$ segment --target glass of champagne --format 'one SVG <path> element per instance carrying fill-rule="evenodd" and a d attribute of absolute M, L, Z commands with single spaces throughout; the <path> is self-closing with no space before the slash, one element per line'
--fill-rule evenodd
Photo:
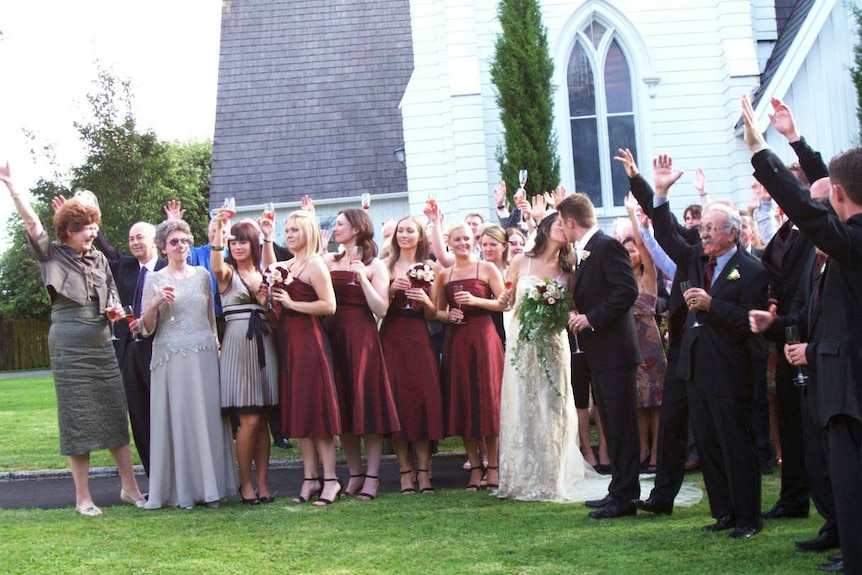
<path fill-rule="evenodd" d="M 362 207 L 366 212 L 370 210 L 371 194 L 366 192 L 361 194 L 360 198 Z"/>
<path fill-rule="evenodd" d="M 106 304 L 106 314 L 109 321 L 111 335 L 108 341 L 119 341 L 115 334 L 114 322 L 120 319 L 122 316 L 116 308 L 117 304 L 112 296 L 109 292 Z"/>
<path fill-rule="evenodd" d="M 227 210 L 229 215 L 228 221 L 226 224 L 226 228 L 230 231 L 231 223 L 232 219 L 236 213 L 236 203 L 234 197 L 230 196 L 226 197 L 223 205 L 223 209 Z M 225 237 L 229 240 L 236 239 L 228 231 L 228 235 Z"/>
<path fill-rule="evenodd" d="M 504 286 L 506 290 L 511 290 L 513 286 L 513 282 L 512 281 L 507 279 L 504 283 Z M 514 294 L 510 294 L 510 299 L 506 307 L 503 311 L 510 311 L 513 309 L 512 304 L 512 299 L 511 299 Z"/>
<path fill-rule="evenodd" d="M 577 334 L 578 333 L 572 330 L 574 348 L 571 353 L 574 357 L 574 355 L 583 354 L 584 352 L 580 349 Z M 578 313 L 576 309 L 571 310 L 577 315 Z"/>
<path fill-rule="evenodd" d="M 354 246 L 351 250 L 351 263 L 355 261 L 362 261 L 362 248 L 359 246 Z M 354 274 L 354 276 L 348 281 L 346 285 L 353 286 L 358 286 L 359 284 L 357 281 L 358 274 Z"/>
<path fill-rule="evenodd" d="M 682 295 L 687 291 L 692 288 L 692 282 L 688 280 L 680 281 L 680 288 Z M 694 314 L 694 321 L 691 326 L 691 327 L 695 328 L 703 326 L 697 319 L 696 310 L 690 310 L 690 312 Z M 689 302 L 684 302 L 687 304 Z"/>
<path fill-rule="evenodd" d="M 173 314 L 173 309 L 172 304 L 168 303 L 169 307 L 170 314 L 169 321 L 175 321 L 175 318 Z M 171 285 L 167 285 L 162 288 L 173 294 L 175 290 L 174 286 Z"/>
<path fill-rule="evenodd" d="M 520 169 L 519 172 L 519 178 L 520 188 L 522 189 L 524 188 L 527 181 L 528 175 L 528 171 L 525 169 Z"/>
<path fill-rule="evenodd" d="M 453 295 L 459 292 L 463 291 L 463 285 L 459 284 L 453 284 Z M 450 323 L 457 325 L 461 325 L 465 324 L 465 319 L 459 318 Z M 462 309 L 461 305 L 456 303 L 456 308 L 460 310 Z"/>
<path fill-rule="evenodd" d="M 130 333 L 131 331 L 131 324 L 137 319 L 134 313 L 134 309 L 132 305 L 127 305 L 123 307 L 125 318 L 130 327 Z M 133 336 L 132 340 L 135 342 L 143 341 L 138 330 L 137 332 L 133 332 Z"/>
<path fill-rule="evenodd" d="M 429 191 L 427 196 L 426 203 L 429 209 L 434 210 L 436 209 L 437 205 L 435 194 L 433 191 Z"/>
<path fill-rule="evenodd" d="M 787 344 L 796 344 L 801 343 L 800 335 L 798 326 L 794 325 L 785 327 L 785 339 Z M 804 375 L 803 371 L 801 366 L 797 366 L 797 376 L 792 380 L 795 385 L 801 387 L 806 386 L 808 377 Z"/>
<path fill-rule="evenodd" d="M 273 202 L 268 202 L 264 207 L 262 217 L 267 220 L 274 223 L 276 217 L 275 208 Z"/>

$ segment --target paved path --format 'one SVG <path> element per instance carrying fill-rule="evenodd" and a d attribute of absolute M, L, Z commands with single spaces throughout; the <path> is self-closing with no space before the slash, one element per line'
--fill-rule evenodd
<path fill-rule="evenodd" d="M 39 472 L 16 474 L 4 474 L 5 479 L 0 481 L 0 509 L 40 508 L 44 509 L 68 508 L 74 506 L 74 489 L 71 477 L 66 470 L 49 473 Z M 465 458 L 463 454 L 440 454 L 433 457 L 433 485 L 438 491 L 446 489 L 463 489 L 469 480 L 468 473 L 461 468 Z M 269 476 L 270 490 L 279 498 L 290 498 L 298 494 L 303 475 L 300 461 L 288 460 L 273 461 Z M 113 468 L 101 468 L 90 479 L 90 487 L 94 499 L 101 508 L 121 504 L 119 496 L 120 482 Z M 398 462 L 393 456 L 386 456 L 381 467 L 381 493 L 391 493 L 400 491 Z M 337 472 L 345 487 L 348 474 L 347 465 L 340 463 Z M 137 476 L 142 491 L 147 491 L 147 480 L 141 471 Z M 19 475 L 22 479 L 8 479 Z"/>
<path fill-rule="evenodd" d="M 0 380 L 5 379 L 25 378 L 34 377 L 48 377 L 52 376 L 52 372 L 48 369 L 43 370 L 14 371 L 0 371 Z"/>

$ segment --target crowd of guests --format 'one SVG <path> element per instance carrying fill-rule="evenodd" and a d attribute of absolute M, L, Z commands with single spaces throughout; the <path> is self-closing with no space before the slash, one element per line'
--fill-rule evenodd
<path fill-rule="evenodd" d="M 810 500 L 826 521 L 815 539 L 795 543 L 800 551 L 843 550 L 823 570 L 862 571 L 860 442 L 862 423 L 858 374 L 859 267 L 862 157 L 857 148 L 835 158 L 828 167 L 799 135 L 788 107 L 774 99 L 771 123 L 795 149 L 800 162 L 786 168 L 767 147 L 744 98 L 743 115 L 756 178 L 751 202 L 744 207 L 706 195 L 706 175 L 698 168 L 693 181 L 703 203 L 686 206 L 682 223 L 671 214 L 670 190 L 682 175 L 668 155 L 653 159 L 653 186 L 642 177 L 632 154 L 622 148 L 615 159 L 630 178 L 627 218 L 614 224 L 613 237 L 600 232 L 587 196 L 558 190 L 527 200 L 523 189 L 514 194 L 511 212 L 504 182 L 495 191 L 499 226 L 475 212 L 444 230 L 443 214 L 432 200 L 424 208 L 427 224 L 412 215 L 384 223 L 382 251 L 377 249 L 372 221 L 364 209 L 342 209 L 330 233 L 339 249 L 328 253 L 310 198 L 285 221 L 285 247 L 274 244 L 274 219 L 232 221 L 233 211 L 223 207 L 211 221 L 207 246 L 197 248 L 177 202 L 166 207 L 168 219 L 157 226 L 142 222 L 129 229 L 129 256 L 110 245 L 98 231 L 99 207 L 82 199 L 54 200 L 54 243 L 29 205 L 14 190 L 8 163 L 0 173 L 24 222 L 52 304 L 51 357 L 58 402 L 62 454 L 68 455 L 76 489 L 76 512 L 88 516 L 101 515 L 86 486 L 90 451 L 109 448 L 120 471 L 122 501 L 144 508 L 212 506 L 237 493 L 246 505 L 273 502 L 267 483 L 271 418 L 282 436 L 300 440 L 305 478 L 293 502 L 327 506 L 343 495 L 372 501 L 378 494 L 384 440 L 390 437 L 400 466 L 402 494 L 434 494 L 430 470 L 434 442 L 449 435 L 463 438 L 469 491 L 489 490 L 519 498 L 517 473 L 499 471 L 518 459 L 501 452 L 501 390 L 508 376 L 507 331 L 513 303 L 521 303 L 510 281 L 552 274 L 575 298 L 568 325 L 572 361 L 554 363 L 576 415 L 554 420 L 591 470 L 611 474 L 606 497 L 585 502 L 599 519 L 633 515 L 638 510 L 670 516 L 695 447 L 714 520 L 704 532 L 730 531 L 730 539 L 747 539 L 761 530 L 764 520 L 808 516 Z M 781 461 L 781 496 L 775 505 L 762 512 L 760 480 L 775 452 Z M 126 411 L 150 487 L 146 498 L 135 483 L 129 445 Z M 653 491 L 641 501 L 637 477 L 640 470 L 656 474 Z M 340 441 L 350 472 L 345 485 L 336 473 L 336 444 Z M 597 451 L 588 437 L 591 416 L 600 432 Z M 557 401 L 522 393 L 515 402 Z M 109 319 L 127 318 L 108 332 Z M 504 435 L 519 431 L 504 420 Z M 776 367 L 768 368 L 771 346 Z"/>

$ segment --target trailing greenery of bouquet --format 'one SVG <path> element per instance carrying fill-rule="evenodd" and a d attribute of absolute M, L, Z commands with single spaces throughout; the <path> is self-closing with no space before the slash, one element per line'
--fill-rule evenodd
<path fill-rule="evenodd" d="M 522 378 L 526 379 L 532 374 L 522 373 L 524 363 L 516 361 L 525 351 L 525 347 L 532 345 L 536 351 L 538 363 L 543 367 L 548 384 L 559 393 L 555 380 L 548 367 L 546 343 L 552 333 L 565 329 L 568 322 L 570 309 L 573 305 L 573 298 L 563 285 L 550 278 L 544 278 L 541 283 L 530 288 L 524 294 L 518 313 L 520 328 L 519 334 L 513 349 L 512 362 Z"/>

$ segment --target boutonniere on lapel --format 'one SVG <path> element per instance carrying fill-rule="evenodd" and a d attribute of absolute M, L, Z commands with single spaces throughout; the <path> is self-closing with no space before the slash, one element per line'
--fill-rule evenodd
<path fill-rule="evenodd" d="M 727 280 L 730 281 L 735 281 L 741 278 L 738 268 L 735 264 L 727 276 Z"/>
<path fill-rule="evenodd" d="M 578 262 L 579 264 L 584 262 L 588 259 L 590 255 L 590 251 L 581 249 L 582 250 L 578 250 Z"/>

